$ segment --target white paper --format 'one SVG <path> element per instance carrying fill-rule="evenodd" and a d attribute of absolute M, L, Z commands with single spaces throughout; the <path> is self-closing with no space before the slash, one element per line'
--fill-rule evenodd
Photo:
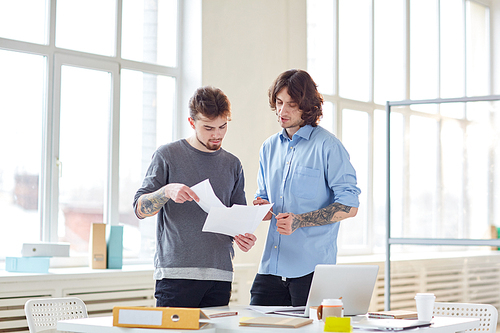
<path fill-rule="evenodd" d="M 208 179 L 207 179 L 190 188 L 197 194 L 200 199 L 198 203 L 203 210 L 208 213 L 202 232 L 211 232 L 223 234 L 231 236 L 235 236 L 239 234 L 254 233 L 259 224 L 263 219 L 274 204 L 269 204 L 257 206 L 234 205 L 228 209 L 216 196 Z"/>
<path fill-rule="evenodd" d="M 211 207 L 227 208 L 226 207 L 215 194 L 211 185 L 209 179 L 205 179 L 205 180 L 191 187 L 191 190 L 193 190 L 199 198 L 200 200 L 198 204 L 205 212 L 209 213 Z"/>

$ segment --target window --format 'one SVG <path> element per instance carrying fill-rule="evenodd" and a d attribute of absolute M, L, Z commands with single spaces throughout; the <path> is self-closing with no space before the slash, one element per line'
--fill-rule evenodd
<path fill-rule="evenodd" d="M 40 224 L 39 199 L 38 195 L 42 162 L 42 144 L 43 140 L 42 131 L 44 119 L 43 115 L 45 101 L 47 57 L 42 55 L 36 55 L 0 49 L 0 111 L 0 156 L 2 156 L 0 166 L 0 205 L 2 213 L 1 223 L 3 228 L 14 232 L 2 232 L 0 236 L 0 247 L 2 256 L 7 255 L 9 250 L 24 242 L 37 242 L 40 238 Z"/>
<path fill-rule="evenodd" d="M 429 99 L 489 95 L 490 91 L 489 7 L 485 4 L 467 0 L 379 0 L 354 2 L 347 0 L 307 0 L 308 69 L 325 99 L 325 115 L 320 124 L 337 135 L 347 148 L 358 177 L 358 184 L 362 191 L 360 210 L 355 218 L 342 223 L 339 240 L 339 254 L 379 253 L 385 250 L 386 190 L 386 101 Z M 391 205 L 392 237 L 481 238 L 495 219 L 495 191 L 500 185 L 498 155 L 495 143 L 498 139 L 498 128 L 490 125 L 498 123 L 498 104 L 484 103 L 450 103 L 446 104 L 414 105 L 407 107 L 392 107 L 391 112 Z"/>
<path fill-rule="evenodd" d="M 131 204 L 135 193 L 140 186 L 153 152 L 158 146 L 170 142 L 177 136 L 175 122 L 178 116 L 180 70 L 179 19 L 181 8 L 176 0 L 141 1 L 133 0 L 94 0 L 90 1 L 56 0 L 0 1 L 0 155 L 0 206 L 2 210 L 1 229 L 10 231 L 0 233 L 0 258 L 19 254 L 23 242 L 70 242 L 72 256 L 87 256 L 91 222 L 124 225 L 124 258 L 152 261 L 155 239 L 154 219 L 137 220 Z"/>

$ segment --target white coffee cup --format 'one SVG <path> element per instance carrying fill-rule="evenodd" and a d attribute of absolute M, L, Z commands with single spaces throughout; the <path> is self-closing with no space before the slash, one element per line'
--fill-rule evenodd
<path fill-rule="evenodd" d="M 435 299 L 435 295 L 431 293 L 417 293 L 415 297 L 418 317 L 418 321 L 424 321 L 431 322 L 433 315 L 433 311 Z"/>
<path fill-rule="evenodd" d="M 318 320 L 323 320 L 324 322 L 326 317 L 343 317 L 343 303 L 341 299 L 324 299 L 319 307 L 318 306 L 317 312 L 317 316 Z"/>

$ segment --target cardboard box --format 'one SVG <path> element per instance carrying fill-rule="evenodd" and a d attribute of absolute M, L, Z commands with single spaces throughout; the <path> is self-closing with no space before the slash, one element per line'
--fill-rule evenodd
<path fill-rule="evenodd" d="M 203 322 L 200 323 L 199 319 L 210 319 L 198 308 L 186 308 L 164 307 L 131 307 L 115 306 L 113 309 L 113 326 L 143 328 L 164 328 L 187 329 L 199 329 L 209 323 Z"/>
<path fill-rule="evenodd" d="M 121 269 L 123 265 L 123 226 L 113 226 L 109 225 L 106 227 L 107 259 L 107 269 Z"/>
<path fill-rule="evenodd" d="M 5 266 L 5 270 L 9 272 L 14 272 L 37 273 L 48 273 L 49 268 L 50 264 L 50 257 L 6 257 Z"/>
<path fill-rule="evenodd" d="M 91 225 L 90 238 L 89 250 L 90 256 L 89 262 L 91 269 L 106 269 L 107 265 L 107 259 L 106 236 L 106 224 L 102 223 L 94 223 Z"/>
<path fill-rule="evenodd" d="M 24 257 L 69 257 L 70 253 L 70 243 L 54 243 L 40 242 L 38 243 L 23 243 L 21 255 Z"/>

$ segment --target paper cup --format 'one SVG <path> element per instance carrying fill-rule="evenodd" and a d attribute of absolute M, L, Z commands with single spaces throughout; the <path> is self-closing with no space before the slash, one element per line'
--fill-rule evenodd
<path fill-rule="evenodd" d="M 433 315 L 433 311 L 435 299 L 435 295 L 431 293 L 417 293 L 415 297 L 418 317 L 418 321 L 424 321 L 431 322 Z"/>
<path fill-rule="evenodd" d="M 324 322 L 327 317 L 343 317 L 343 303 L 341 299 L 324 299 L 322 303 L 317 309 L 317 316 L 318 320 L 323 320 Z"/>

